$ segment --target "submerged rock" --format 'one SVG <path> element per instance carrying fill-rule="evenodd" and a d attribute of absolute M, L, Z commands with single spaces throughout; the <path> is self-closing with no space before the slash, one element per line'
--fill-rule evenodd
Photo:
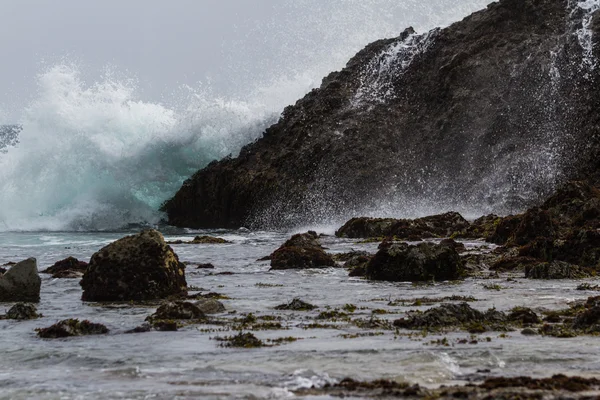
<path fill-rule="evenodd" d="M 35 305 L 28 303 L 18 303 L 11 307 L 8 311 L 5 317 L 6 319 L 21 320 L 37 319 L 37 318 L 41 317 L 41 314 L 38 314 Z"/>
<path fill-rule="evenodd" d="M 127 236 L 112 243 L 95 253 L 92 257 L 89 265 L 80 283 L 83 289 L 82 301 L 114 301 L 159 299 L 171 296 L 183 296 L 187 294 L 187 286 L 185 276 L 185 265 L 179 261 L 177 256 L 165 242 L 161 234 L 155 230 L 147 230 L 135 235 Z"/>
<path fill-rule="evenodd" d="M 17 301 L 34 302 L 38 302 L 40 298 L 41 279 L 38 274 L 36 258 L 30 258 L 14 265 L 4 274 L 0 278 L 0 302 L 13 302 Z"/>
<path fill-rule="evenodd" d="M 245 333 L 240 332 L 240 333 L 234 336 L 227 337 L 221 338 L 216 338 L 216 339 L 224 342 L 223 347 L 251 348 L 256 348 L 265 346 L 264 342 L 257 338 L 253 334 L 249 332 Z"/>
<path fill-rule="evenodd" d="M 271 265 L 272 270 L 293 269 L 320 268 L 335 266 L 335 263 L 332 257 L 326 253 L 318 240 L 318 236 L 315 232 L 309 231 L 308 233 L 298 234 L 294 235 L 278 249 L 270 255 Z"/>
<path fill-rule="evenodd" d="M 68 258 L 61 260 L 57 262 L 52 266 L 40 272 L 43 273 L 52 274 L 53 278 L 78 278 L 82 277 L 88 267 L 88 263 L 79 260 L 73 257 L 68 257 Z"/>
<path fill-rule="evenodd" d="M 80 321 L 77 319 L 65 319 L 47 328 L 36 329 L 38 336 L 42 338 L 61 338 L 74 336 L 93 335 L 105 334 L 109 332 L 105 325 L 90 322 L 86 320 Z"/>
<path fill-rule="evenodd" d="M 405 243 L 383 243 L 376 254 L 369 262 L 366 268 L 366 275 L 368 279 L 375 280 L 398 281 L 425 281 L 434 280 L 438 281 L 455 280 L 461 277 L 463 263 L 454 246 L 447 244 L 422 243 L 413 246 Z"/>

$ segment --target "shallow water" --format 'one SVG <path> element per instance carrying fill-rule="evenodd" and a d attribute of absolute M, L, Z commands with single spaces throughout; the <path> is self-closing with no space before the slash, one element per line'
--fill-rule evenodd
<path fill-rule="evenodd" d="M 391 378 L 430 386 L 481 380 L 494 375 L 514 375 L 549 376 L 557 372 L 582 375 L 600 375 L 600 350 L 596 336 L 565 339 L 521 335 L 517 330 L 503 337 L 499 331 L 476 335 L 477 344 L 457 344 L 457 339 L 472 339 L 469 333 L 461 332 L 423 337 L 418 331 L 410 338 L 408 332 L 379 329 L 362 329 L 346 322 L 337 322 L 335 329 L 305 329 L 321 311 L 342 307 L 349 303 L 358 306 L 351 319 L 370 319 L 374 309 L 385 309 L 388 314 L 378 314 L 377 318 L 391 320 L 399 318 L 412 309 L 424 310 L 432 306 L 388 305 L 390 300 L 457 295 L 469 295 L 479 299 L 470 306 L 482 310 L 492 307 L 505 311 L 517 305 L 531 307 L 535 310 L 565 308 L 573 301 L 587 298 L 594 293 L 575 290 L 578 281 L 534 281 L 520 278 L 468 279 L 461 283 L 440 283 L 429 286 L 414 286 L 408 283 L 376 283 L 348 277 L 343 268 L 296 271 L 269 271 L 268 261 L 255 261 L 276 249 L 291 234 L 278 232 L 214 231 L 208 233 L 234 241 L 225 245 L 173 245 L 180 259 L 188 264 L 186 275 L 189 285 L 232 297 L 223 301 L 228 310 L 221 318 L 239 317 L 249 313 L 280 316 L 285 329 L 253 332 L 260 340 L 292 336 L 301 340 L 279 346 L 254 349 L 221 348 L 215 336 L 233 335 L 237 332 L 219 332 L 220 326 L 192 325 L 175 332 L 123 333 L 143 323 L 145 317 L 154 311 L 155 306 L 107 305 L 80 302 L 81 290 L 77 279 L 53 279 L 43 273 L 41 301 L 38 307 L 44 317 L 33 321 L 0 321 L 0 399 L 93 399 L 282 398 L 293 397 L 293 389 L 336 381 L 346 377 L 361 379 Z M 85 261 L 101 247 L 121 237 L 125 233 L 0 233 L 0 264 L 36 256 L 40 270 L 67 256 L 74 256 Z M 110 330 L 109 335 L 50 340 L 39 339 L 33 330 L 72 317 L 105 324 Z M 357 249 L 375 251 L 377 244 L 356 244 L 352 241 L 326 237 L 321 242 L 334 253 Z M 276 311 L 274 306 L 291 301 L 296 296 L 320 307 L 312 312 Z M 195 269 L 194 263 L 214 263 L 215 270 Z M 450 348 L 430 343 L 445 336 L 449 339 Z M 188 239 L 196 233 L 185 235 L 166 235 L 167 240 Z M 342 334 L 365 334 L 370 336 L 343 338 Z M 502 290 L 485 289 L 488 284 L 499 284 Z M 468 247 L 482 246 L 481 242 L 467 242 Z M 0 314 L 13 304 L 2 303 Z M 231 271 L 233 275 L 217 275 Z"/>

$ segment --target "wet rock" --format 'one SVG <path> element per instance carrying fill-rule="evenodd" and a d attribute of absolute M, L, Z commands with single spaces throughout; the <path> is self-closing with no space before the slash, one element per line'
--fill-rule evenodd
<path fill-rule="evenodd" d="M 94 254 L 80 284 L 83 289 L 82 301 L 113 301 L 162 299 L 171 296 L 183 296 L 187 294 L 187 286 L 185 278 L 185 265 L 179 261 L 177 256 L 165 242 L 161 234 L 155 230 L 147 230 L 138 234 L 125 237 L 110 244 Z"/>
<path fill-rule="evenodd" d="M 536 324 L 541 322 L 538 316 L 535 312 L 528 308 L 520 307 L 515 308 L 508 314 L 507 319 L 512 322 L 516 322 L 523 325 Z"/>
<path fill-rule="evenodd" d="M 531 328 L 526 328 L 521 331 L 521 333 L 522 335 L 529 336 L 537 335 L 538 334 L 537 331 Z"/>
<path fill-rule="evenodd" d="M 495 271 L 501 272 L 524 271 L 527 266 L 535 265 L 539 263 L 538 259 L 530 257 L 503 257 L 495 262 L 491 265 L 490 270 Z"/>
<path fill-rule="evenodd" d="M 502 218 L 494 214 L 488 214 L 490 215 L 483 216 L 475 220 L 468 226 L 466 230 L 453 233 L 452 237 L 459 238 L 480 239 L 482 238 L 487 240 L 491 238 L 496 230 L 497 226 L 501 222 Z"/>
<path fill-rule="evenodd" d="M 227 244 L 232 242 L 226 240 L 221 238 L 205 235 L 201 236 L 196 236 L 193 240 L 189 241 L 178 240 L 172 241 L 167 242 L 167 244 L 178 244 L 176 245 L 183 244 Z"/>
<path fill-rule="evenodd" d="M 11 307 L 8 311 L 5 317 L 6 319 L 21 320 L 25 320 L 36 319 L 42 316 L 38 314 L 35 305 L 28 303 L 18 303 Z"/>
<path fill-rule="evenodd" d="M 487 390 L 492 390 L 500 388 L 516 387 L 520 387 L 532 390 L 565 390 L 569 392 L 578 392 L 591 390 L 597 388 L 600 384 L 600 380 L 594 378 L 570 377 L 563 375 L 555 375 L 550 378 L 537 379 L 526 377 L 515 377 L 511 378 L 499 377 L 488 378 L 484 383 L 479 386 Z"/>
<path fill-rule="evenodd" d="M 223 346 L 226 347 L 249 348 L 254 348 L 263 347 L 265 344 L 250 332 L 244 333 L 240 332 L 240 333 L 234 336 L 222 338 L 216 338 L 216 339 L 224 342 Z"/>
<path fill-rule="evenodd" d="M 600 295 L 595 297 L 589 297 L 585 305 L 585 310 L 578 314 L 573 321 L 573 328 L 585 331 L 589 333 L 593 332 L 596 333 L 600 333 Z"/>
<path fill-rule="evenodd" d="M 357 218 L 353 218 L 345 223 L 342 227 L 335 232 L 336 237 L 359 238 L 372 238 L 389 236 L 391 228 L 398 220 L 391 218 L 379 218 L 359 217 Z"/>
<path fill-rule="evenodd" d="M 388 243 L 380 249 L 367 265 L 366 272 L 367 278 L 373 280 L 400 281 L 427 281 L 434 280 L 438 281 L 453 280 L 460 278 L 463 266 L 460 257 L 453 246 L 445 244 L 421 243 L 414 246 L 403 243 Z"/>
<path fill-rule="evenodd" d="M 438 307 L 432 308 L 421 314 L 415 314 L 408 317 L 395 320 L 393 324 L 397 327 L 407 329 L 413 329 L 434 328 L 432 329 L 466 326 L 474 324 L 480 324 L 483 328 L 483 324 L 497 325 L 505 322 L 506 318 L 504 314 L 494 310 L 489 310 L 485 313 L 479 311 L 470 307 L 466 302 L 459 304 L 443 304 Z"/>
<path fill-rule="evenodd" d="M 0 267 L 0 276 L 4 274 L 4 272 L 5 274 L 7 270 L 4 268 Z"/>
<path fill-rule="evenodd" d="M 80 321 L 77 319 L 65 319 L 47 328 L 36 329 L 38 336 L 42 338 L 61 338 L 75 336 L 92 335 L 105 334 L 109 332 L 105 325 L 90 322 L 86 320 Z"/>
<path fill-rule="evenodd" d="M 38 302 L 40 297 L 41 279 L 38 274 L 36 258 L 30 258 L 14 265 L 4 274 L 0 278 L 0 302 L 13 302 L 17 301 L 34 302 Z"/>
<path fill-rule="evenodd" d="M 459 214 L 455 212 L 449 212 L 444 214 L 436 215 L 415 219 L 395 219 L 368 218 L 364 217 L 351 219 L 335 233 L 339 237 L 360 238 L 383 237 L 393 237 L 400 240 L 418 241 L 424 238 L 443 237 L 449 237 L 452 233 L 465 230 L 469 227 L 469 223 Z"/>
<path fill-rule="evenodd" d="M 124 332 L 129 334 L 132 333 L 142 333 L 154 331 L 158 331 L 162 332 L 169 331 L 177 331 L 178 329 L 177 323 L 174 321 L 155 321 L 151 324 L 149 323 L 145 323 L 133 329 Z"/>
<path fill-rule="evenodd" d="M 40 272 L 43 273 L 52 274 L 53 278 L 81 278 L 87 269 L 88 263 L 79 260 L 73 257 L 66 258 L 57 262 L 52 266 Z"/>
<path fill-rule="evenodd" d="M 206 318 L 204 313 L 195 303 L 180 301 L 174 301 L 161 305 L 156 311 L 156 312 L 147 318 L 148 321 L 167 320 L 181 320 L 202 319 Z"/>
<path fill-rule="evenodd" d="M 213 264 L 209 263 L 205 263 L 203 264 L 198 264 L 197 269 L 213 269 L 216 267 Z"/>
<path fill-rule="evenodd" d="M 502 218 L 495 224 L 495 228 L 492 234 L 486 240 L 489 242 L 499 245 L 505 245 L 513 235 L 515 231 L 519 226 L 521 222 L 522 216 L 511 216 L 513 215 Z"/>
<path fill-rule="evenodd" d="M 318 268 L 336 266 L 333 258 L 324 251 L 318 240 L 318 235 L 314 232 L 299 234 L 294 235 L 270 256 L 271 260 L 271 270 L 293 269 Z"/>
<path fill-rule="evenodd" d="M 532 279 L 578 279 L 590 277 L 590 274 L 583 269 L 575 265 L 560 261 L 555 261 L 551 262 L 546 262 L 525 266 L 525 277 Z"/>
<path fill-rule="evenodd" d="M 290 303 L 286 304 L 282 304 L 275 307 L 275 309 L 280 310 L 306 311 L 310 311 L 317 308 L 317 307 L 313 305 L 303 301 L 298 298 L 294 298 Z"/>
<path fill-rule="evenodd" d="M 359 257 L 368 257 L 373 255 L 365 251 L 349 251 L 351 252 L 344 253 L 332 254 L 332 258 L 337 262 L 348 263 L 349 261 L 357 259 Z"/>
<path fill-rule="evenodd" d="M 207 314 L 216 314 L 221 313 L 226 311 L 224 304 L 219 301 L 215 299 L 201 299 L 193 303 L 202 313 Z"/>

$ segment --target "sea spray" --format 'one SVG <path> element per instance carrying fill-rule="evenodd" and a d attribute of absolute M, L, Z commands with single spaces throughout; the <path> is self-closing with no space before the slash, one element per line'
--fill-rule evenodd
<path fill-rule="evenodd" d="M 26 108 L 21 122 L 22 132 L 10 142 L 0 160 L 0 230 L 79 230 L 114 229 L 129 223 L 157 223 L 161 216 L 157 211 L 159 204 L 175 191 L 188 176 L 213 159 L 236 153 L 242 145 L 256 137 L 277 116 L 257 105 L 208 97 L 201 92 L 191 92 L 187 107 L 180 112 L 160 104 L 141 101 L 136 97 L 134 81 L 118 80 L 109 74 L 89 86 L 81 79 L 79 70 L 75 65 L 61 64 L 50 68 L 38 77 L 39 90 L 36 99 Z"/>

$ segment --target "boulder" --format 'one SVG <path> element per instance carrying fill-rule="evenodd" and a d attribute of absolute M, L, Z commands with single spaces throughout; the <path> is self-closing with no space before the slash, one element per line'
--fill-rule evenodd
<path fill-rule="evenodd" d="M 42 338 L 61 338 L 75 336 L 94 335 L 105 334 L 109 332 L 105 325 L 90 322 L 86 320 L 80 321 L 77 319 L 65 319 L 47 328 L 36 329 L 38 336 Z"/>
<path fill-rule="evenodd" d="M 82 301 L 118 301 L 163 299 L 172 296 L 185 296 L 187 292 L 187 285 L 185 277 L 185 265 L 179 261 L 178 257 L 165 242 L 163 237 L 157 230 L 145 230 L 139 234 L 128 236 L 111 243 L 92 255 L 89 265 L 80 283 L 83 289 Z"/>
<path fill-rule="evenodd" d="M 390 232 L 390 228 L 399 220 L 391 218 L 379 218 L 360 217 L 356 218 L 353 218 L 345 223 L 345 224 L 335 232 L 336 237 L 359 238 L 372 238 L 388 236 Z"/>
<path fill-rule="evenodd" d="M 78 278 L 82 277 L 86 270 L 88 265 L 88 263 L 79 260 L 73 257 L 66 258 L 57 262 L 52 266 L 40 272 L 43 273 L 52 274 L 52 278 Z"/>
<path fill-rule="evenodd" d="M 447 244 L 421 243 L 417 245 L 409 245 L 405 243 L 387 243 L 382 245 L 380 249 L 369 262 L 366 268 L 366 275 L 368 279 L 374 280 L 397 281 L 427 281 L 434 280 L 439 281 L 460 279 L 463 265 L 460 256 L 454 247 Z"/>
<path fill-rule="evenodd" d="M 207 314 L 216 314 L 221 313 L 226 311 L 224 304 L 219 301 L 215 299 L 210 299 L 201 299 L 193 303 L 202 313 Z"/>
<path fill-rule="evenodd" d="M 580 267 L 575 265 L 560 261 L 553 261 L 551 262 L 544 262 L 526 266 L 525 269 L 525 277 L 532 279 L 577 279 L 586 278 L 591 276 L 589 273 Z"/>
<path fill-rule="evenodd" d="M 14 302 L 18 301 L 33 302 L 38 302 L 40 298 L 41 279 L 38 274 L 36 258 L 30 258 L 14 265 L 4 274 L 0 278 L 0 302 Z"/>
<path fill-rule="evenodd" d="M 336 266 L 333 258 L 325 252 L 318 240 L 318 235 L 313 231 L 306 233 L 294 235 L 278 249 L 270 255 L 271 265 L 271 270 L 296 269 L 319 268 Z"/>
<path fill-rule="evenodd" d="M 167 320 L 178 320 L 203 319 L 205 316 L 199 307 L 194 303 L 181 301 L 174 301 L 161 305 L 156 311 L 156 312 L 147 318 L 148 321 Z"/>

